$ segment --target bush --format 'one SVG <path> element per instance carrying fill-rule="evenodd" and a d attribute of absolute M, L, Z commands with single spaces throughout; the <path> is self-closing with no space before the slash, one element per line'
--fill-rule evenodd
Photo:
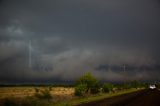
<path fill-rule="evenodd" d="M 75 89 L 75 95 L 78 96 L 84 96 L 85 93 L 87 89 L 87 85 L 85 84 L 80 84 L 76 86 Z"/>
<path fill-rule="evenodd" d="M 103 85 L 102 89 L 103 87 L 103 92 L 107 93 L 113 90 L 113 85 L 109 83 L 107 83 L 103 84 Z"/>
<path fill-rule="evenodd" d="M 78 81 L 76 82 L 76 86 L 83 84 L 86 85 L 86 90 L 85 91 L 86 93 L 90 93 L 94 94 L 99 92 L 99 83 L 97 79 L 93 76 L 92 75 L 91 73 L 86 73 L 84 76 L 80 77 Z"/>
<path fill-rule="evenodd" d="M 53 90 L 52 89 L 52 86 L 49 86 L 49 91 Z"/>
<path fill-rule="evenodd" d="M 36 97 L 40 99 L 48 99 L 48 100 L 52 98 L 52 96 L 49 90 L 50 89 L 45 88 L 44 90 L 40 90 L 40 92 L 36 92 L 35 94 L 35 98 Z"/>
<path fill-rule="evenodd" d="M 35 88 L 35 92 L 38 93 L 39 91 L 39 89 L 37 88 Z"/>
<path fill-rule="evenodd" d="M 92 86 L 90 89 L 90 93 L 93 94 L 95 94 L 100 92 L 100 85 L 98 81 L 96 81 Z"/>

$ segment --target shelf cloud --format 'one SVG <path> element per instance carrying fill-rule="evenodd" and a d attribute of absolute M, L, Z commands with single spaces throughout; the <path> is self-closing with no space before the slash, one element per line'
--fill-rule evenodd
<path fill-rule="evenodd" d="M 66 0 L 15 0 L 1 0 L 0 3 L 0 83 L 21 82 L 30 82 L 53 81 L 63 81 L 74 80 L 88 71 L 92 72 L 95 76 L 101 80 L 116 81 L 123 81 L 125 76 L 128 80 L 159 80 L 160 70 L 160 51 L 159 47 L 160 43 L 159 41 L 160 37 L 160 0 Z M 115 67 L 120 67 L 125 64 L 134 67 L 131 71 L 127 70 L 127 77 L 123 74 L 123 67 L 116 71 L 113 69 L 109 70 L 109 68 L 102 70 L 97 70 L 97 67 L 103 65 Z M 32 66 L 29 69 L 29 57 Z M 31 48 L 29 48 L 29 42 L 31 42 Z"/>

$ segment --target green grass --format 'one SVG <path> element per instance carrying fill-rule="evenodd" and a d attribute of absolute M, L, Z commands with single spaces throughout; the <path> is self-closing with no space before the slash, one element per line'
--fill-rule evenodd
<path fill-rule="evenodd" d="M 134 92 L 142 89 L 127 89 L 129 90 L 125 90 L 114 93 L 108 93 L 104 94 L 104 93 L 99 94 L 88 97 L 83 97 L 75 99 L 61 103 L 58 103 L 53 106 L 71 106 L 81 104 L 90 102 L 100 100 L 106 98 L 108 98 L 120 95 L 129 93 Z M 52 106 L 54 105 L 49 105 Z"/>

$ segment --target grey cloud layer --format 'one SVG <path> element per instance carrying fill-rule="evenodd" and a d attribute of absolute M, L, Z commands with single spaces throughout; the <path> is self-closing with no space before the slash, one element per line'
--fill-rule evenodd
<path fill-rule="evenodd" d="M 2 0 L 0 4 L 0 70 L 1 82 L 5 81 L 9 81 L 15 78 L 23 82 L 23 80 L 31 80 L 52 79 L 52 77 L 62 79 L 74 79 L 81 75 L 87 71 L 93 71 L 94 74 L 101 79 L 118 81 L 123 79 L 123 74 L 114 72 L 98 72 L 94 69 L 101 64 L 111 64 L 115 65 L 130 64 L 138 67 L 144 65 L 151 66 L 156 64 L 160 64 L 160 49 L 159 51 L 160 27 L 160 2 L 157 0 L 76 0 L 51 0 L 26 0 L 28 1 L 20 0 Z M 32 51 L 33 65 L 38 67 L 42 65 L 47 65 L 44 67 L 52 66 L 51 70 L 47 71 L 34 71 L 28 69 L 28 44 L 31 39 L 32 43 Z M 153 72 L 152 71 L 146 72 L 141 71 L 138 75 L 136 70 L 132 75 L 132 79 L 146 79 L 159 78 L 155 75 L 159 74 L 159 68 Z M 153 76 L 149 76 L 152 72 Z"/>

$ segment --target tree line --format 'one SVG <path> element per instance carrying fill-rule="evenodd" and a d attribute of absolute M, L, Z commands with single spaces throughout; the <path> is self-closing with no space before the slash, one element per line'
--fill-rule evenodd
<path fill-rule="evenodd" d="M 100 83 L 100 81 L 99 81 L 89 72 L 79 78 L 76 82 L 75 87 L 75 95 L 78 96 L 83 96 L 89 94 L 96 94 L 100 92 L 107 93 L 112 92 L 116 92 L 114 91 L 120 90 L 134 88 L 138 89 L 139 88 L 146 88 L 150 85 L 148 83 L 144 83 L 137 81 L 136 80 L 120 84 L 114 84 L 106 82 L 104 83 Z"/>

